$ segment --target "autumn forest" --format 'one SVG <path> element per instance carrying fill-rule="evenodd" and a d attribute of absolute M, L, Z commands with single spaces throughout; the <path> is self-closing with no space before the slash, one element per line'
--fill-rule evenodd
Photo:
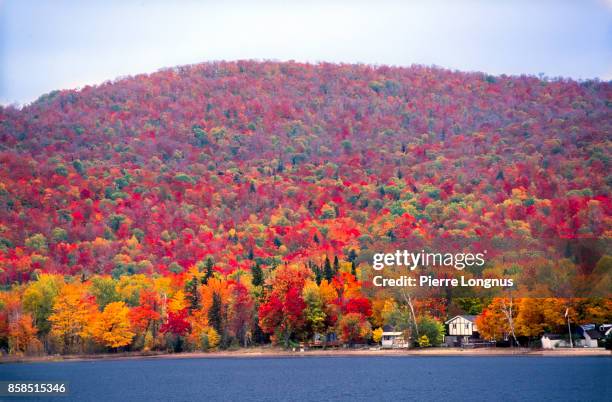
<path fill-rule="evenodd" d="M 96 353 L 123 351 L 204 351 L 273 344 L 288 348 L 320 338 L 331 346 L 379 343 L 383 326 L 404 332 L 414 347 L 437 346 L 443 341 L 445 320 L 457 314 L 477 315 L 482 338 L 529 345 L 543 333 L 566 327 L 566 310 L 573 323 L 612 323 L 611 190 L 612 83 L 458 72 L 439 68 L 243 61 L 208 63 L 166 69 L 73 90 L 54 91 L 23 107 L 0 106 L 0 350 L 7 354 Z M 476 277 L 514 276 L 522 292 L 520 297 L 495 294 L 470 295 L 454 290 L 441 295 L 372 285 L 372 254 L 401 248 L 418 250 L 488 252 L 485 266 L 464 274 Z"/>

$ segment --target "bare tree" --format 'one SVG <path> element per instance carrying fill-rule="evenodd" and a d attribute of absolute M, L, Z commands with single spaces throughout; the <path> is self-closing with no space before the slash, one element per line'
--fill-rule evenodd
<path fill-rule="evenodd" d="M 411 295 L 407 292 L 405 288 L 401 288 L 401 294 L 404 300 L 409 307 L 410 309 L 412 319 L 414 326 L 417 339 L 419 338 L 419 331 L 413 304 Z"/>
<path fill-rule="evenodd" d="M 517 346 L 520 346 L 516 336 L 515 334 L 513 318 L 513 298 L 509 296 L 509 302 L 510 303 L 506 304 L 505 299 L 502 299 L 502 311 L 506 318 L 507 319 L 512 337 Z"/>

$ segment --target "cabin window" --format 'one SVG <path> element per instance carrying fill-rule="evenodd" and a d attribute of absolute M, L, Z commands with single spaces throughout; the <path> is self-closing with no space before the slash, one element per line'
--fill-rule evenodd
<path fill-rule="evenodd" d="M 455 329 L 457 329 L 457 325 L 455 322 L 453 325 L 452 323 L 452 328 Z"/>
<path fill-rule="evenodd" d="M 467 323 L 466 325 L 465 323 L 465 328 L 468 329 L 469 329 L 469 323 Z"/>

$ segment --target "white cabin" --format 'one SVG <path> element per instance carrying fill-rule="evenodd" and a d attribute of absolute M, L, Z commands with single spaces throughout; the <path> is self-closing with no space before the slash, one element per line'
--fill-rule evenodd
<path fill-rule="evenodd" d="M 598 326 L 594 324 L 584 324 L 586 325 L 572 326 L 572 333 L 571 342 L 568 334 L 552 334 L 546 333 L 541 336 L 542 349 L 550 349 L 574 347 L 581 348 L 596 348 L 600 346 L 600 342 L 603 343 L 607 334 L 611 330 L 611 326 L 608 324 Z"/>
<path fill-rule="evenodd" d="M 476 315 L 459 315 L 450 319 L 445 322 L 448 328 L 444 340 L 445 345 L 450 347 L 455 346 L 460 346 L 471 343 L 479 339 L 478 329 L 475 323 Z"/>
<path fill-rule="evenodd" d="M 477 327 L 475 323 L 476 316 L 472 315 L 458 315 L 446 321 L 445 324 L 448 325 L 448 335 L 455 336 L 471 336 L 478 331 Z"/>
<path fill-rule="evenodd" d="M 408 342 L 405 340 L 402 332 L 393 332 L 383 332 L 381 342 L 381 348 L 408 348 Z"/>

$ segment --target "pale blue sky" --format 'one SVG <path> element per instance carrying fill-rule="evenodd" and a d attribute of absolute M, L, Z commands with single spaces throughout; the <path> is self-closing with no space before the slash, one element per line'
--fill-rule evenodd
<path fill-rule="evenodd" d="M 155 71 L 163 67 L 214 60 L 260 59 L 344 62 L 399 65 L 426 64 L 468 71 L 482 71 L 493 74 L 544 74 L 555 77 L 612 79 L 612 0 L 512 0 L 359 1 L 204 1 L 68 1 L 0 0 L 0 103 L 27 103 L 54 89 L 75 88 L 127 75 Z"/>

